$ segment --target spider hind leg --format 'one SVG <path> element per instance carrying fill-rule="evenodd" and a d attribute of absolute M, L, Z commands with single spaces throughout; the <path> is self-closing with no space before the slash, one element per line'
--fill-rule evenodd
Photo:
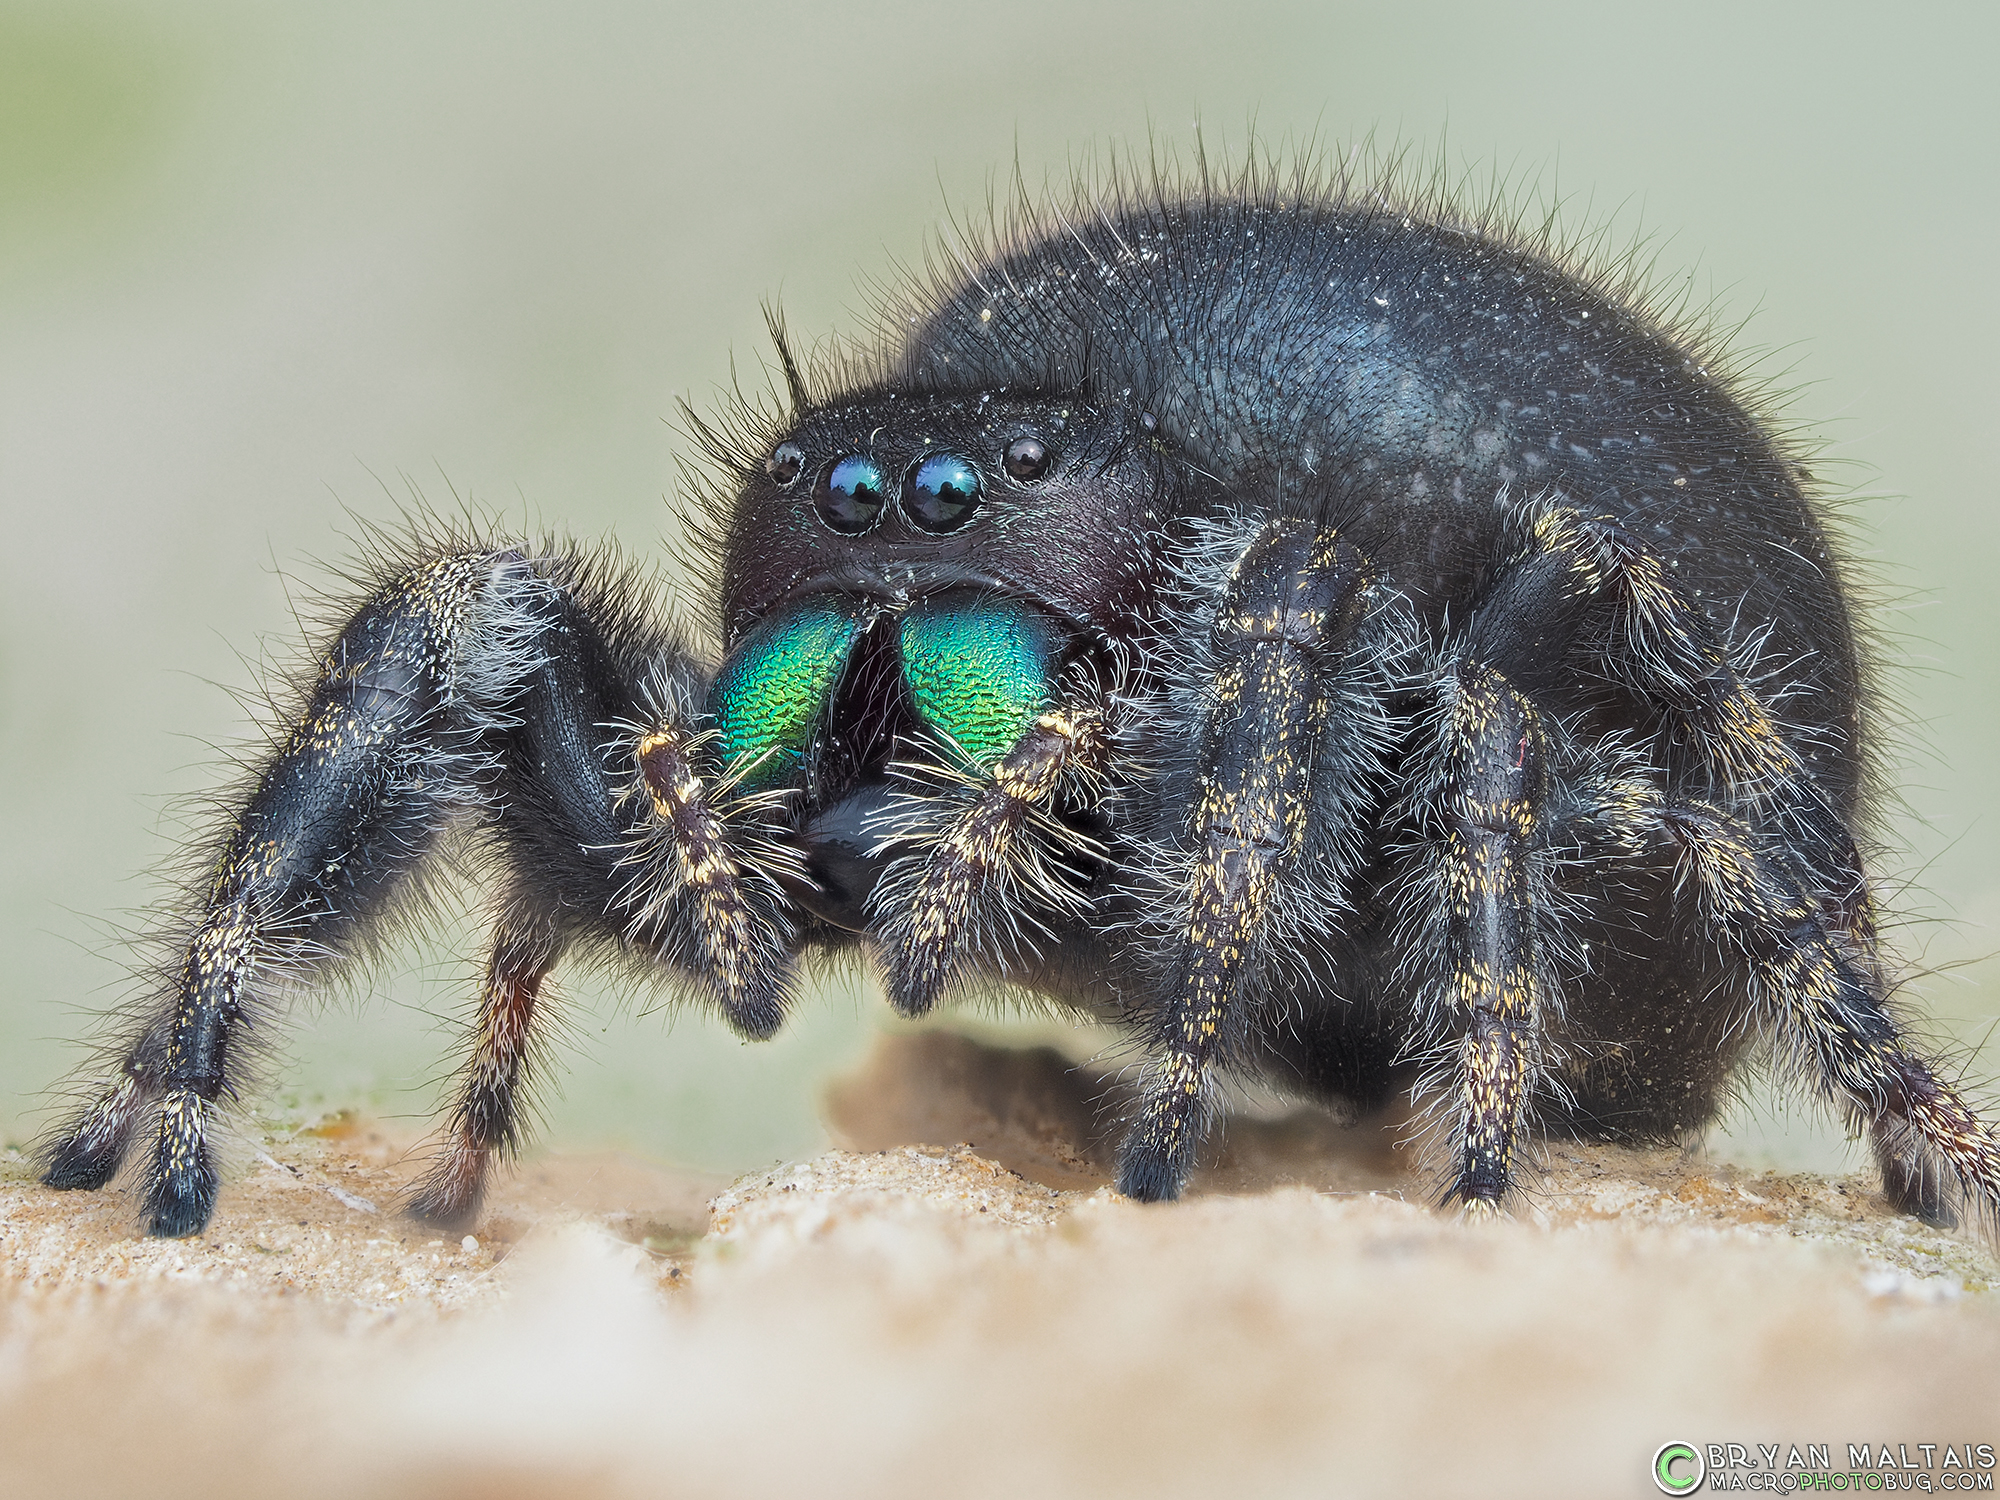
<path fill-rule="evenodd" d="M 1682 851 L 1682 869 L 1692 876 L 1705 918 L 1748 969 L 1761 1013 L 1807 1079 L 1866 1122 L 1887 1193 L 1900 1209 L 1941 1223 L 1958 1217 L 1958 1204 L 1971 1208 L 1992 1230 L 2000 1213 L 2000 1143 L 1926 1061 L 1912 1054 L 1889 1013 L 1868 883 L 1852 833 L 1826 790 L 1723 651 L 1713 626 L 1676 585 L 1668 568 L 1615 523 L 1554 504 L 1536 515 L 1531 532 L 1542 557 L 1569 569 L 1577 595 L 1616 603 L 1628 684 L 1660 706 L 1690 744 L 1721 806 L 1695 802 L 1659 813 Z"/>
<path fill-rule="evenodd" d="M 1423 820 L 1431 824 L 1427 878 L 1419 881 L 1416 954 L 1445 977 L 1432 1009 L 1462 1028 L 1448 1096 L 1456 1111 L 1453 1176 L 1443 1199 L 1483 1213 L 1497 1207 L 1514 1182 L 1516 1150 L 1531 1100 L 1542 1077 L 1542 1016 L 1547 1004 L 1543 979 L 1536 854 L 1547 791 L 1547 746 L 1536 709 L 1503 675 L 1492 667 L 1457 664 L 1441 675 L 1441 705 L 1419 795 Z"/>
<path fill-rule="evenodd" d="M 1709 925 L 1728 942 L 1750 974 L 1760 1014 L 1774 1032 L 1781 1053 L 1827 1098 L 1845 1106 L 1866 1122 L 1888 1194 L 1900 1209 L 1943 1224 L 1974 1216 L 1991 1232 L 2000 1216 L 2000 1141 L 1929 1064 L 1912 1052 L 1887 1009 L 1872 949 L 1860 949 L 1804 887 L 1787 860 L 1740 819 L 1712 806 L 1660 806 L 1656 825 L 1675 844 Z"/>
<path fill-rule="evenodd" d="M 1733 663 L 1714 625 L 1681 588 L 1666 563 L 1611 517 L 1587 515 L 1560 501 L 1529 508 L 1527 553 L 1517 566 L 1529 589 L 1567 588 L 1571 610 L 1596 604 L 1610 606 L 1610 637 L 1591 665 L 1619 679 L 1663 716 L 1713 796 L 1743 809 L 1756 823 L 1783 834 L 1813 874 L 1818 898 L 1831 918 L 1859 944 L 1873 948 L 1873 915 L 1859 852 L 1846 821 L 1760 696 Z"/>

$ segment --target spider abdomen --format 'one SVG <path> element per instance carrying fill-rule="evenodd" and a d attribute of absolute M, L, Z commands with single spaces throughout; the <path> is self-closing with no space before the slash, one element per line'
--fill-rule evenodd
<path fill-rule="evenodd" d="M 1724 635 L 1754 629 L 1764 656 L 1797 664 L 1786 686 L 1786 713 L 1810 729 L 1811 749 L 1849 804 L 1858 781 L 1858 663 L 1840 570 L 1795 458 L 1731 390 L 1705 337 L 1663 326 L 1632 293 L 1601 287 L 1588 270 L 1482 230 L 1367 204 L 1140 201 L 1003 255 L 930 307 L 896 364 L 915 388 L 1023 390 L 1061 379 L 1134 402 L 1193 468 L 1217 481 L 1231 503 L 1331 524 L 1371 556 L 1429 621 L 1478 596 L 1505 550 L 1504 506 L 1546 493 L 1616 521 L 1669 560 L 1684 591 Z"/>

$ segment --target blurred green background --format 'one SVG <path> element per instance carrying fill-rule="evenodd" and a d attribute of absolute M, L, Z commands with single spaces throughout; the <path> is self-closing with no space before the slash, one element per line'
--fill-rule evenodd
<path fill-rule="evenodd" d="M 0 1130 L 18 1142 L 75 1054 L 61 1042 L 126 987 L 115 928 L 156 899 L 180 801 L 218 784 L 216 746 L 245 739 L 256 661 L 297 649 L 289 592 L 323 585 L 363 519 L 393 518 L 415 493 L 648 551 L 673 530 L 678 396 L 707 407 L 735 367 L 760 384 L 766 297 L 809 337 L 863 324 L 862 279 L 916 261 L 949 208 L 980 207 L 1016 162 L 1036 187 L 1109 142 L 1189 147 L 1197 117 L 1213 155 L 1239 155 L 1251 120 L 1265 141 L 1377 139 L 1537 181 L 1573 224 L 1607 218 L 1659 234 L 1662 266 L 1693 277 L 1798 390 L 1791 410 L 1825 437 L 1836 482 L 1868 495 L 1855 542 L 1887 586 L 1895 689 L 1920 728 L 1898 779 L 1904 952 L 1939 971 L 1920 986 L 1941 1040 L 1982 1046 L 2000 1009 L 1995 952 L 2000 516 L 1991 502 L 1996 376 L 2000 13 L 1990 6 L 1338 4 L 674 5 L 111 4 L 0 5 L 0 907 Z M 549 1099 L 550 1137 L 736 1170 L 814 1147 L 817 1080 L 856 1057 L 886 1012 L 859 979 L 807 1008 L 780 1042 L 746 1049 L 704 1016 L 637 1015 L 578 983 L 563 1097 Z M 352 1103 L 422 1117 L 452 1056 L 477 954 L 476 922 L 457 953 L 406 951 L 357 998 L 301 1017 L 278 1106 Z M 1755 1102 L 1733 1114 L 1718 1147 L 1746 1161 L 1835 1165 L 1850 1149 L 1812 1111 Z"/>

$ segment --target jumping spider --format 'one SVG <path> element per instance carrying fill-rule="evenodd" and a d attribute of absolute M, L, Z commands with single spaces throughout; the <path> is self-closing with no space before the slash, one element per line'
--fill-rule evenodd
<path fill-rule="evenodd" d="M 1896 1025 L 1857 838 L 1867 750 L 1853 607 L 1805 469 L 1724 376 L 1704 338 L 1648 312 L 1639 293 L 1504 225 L 1366 190 L 1249 178 L 1129 192 L 1004 240 L 957 282 L 907 287 L 883 346 L 802 369 L 777 331 L 787 410 L 743 406 L 698 432 L 727 480 L 711 506 L 722 659 L 713 672 L 617 569 L 573 553 L 493 542 L 402 558 L 326 649 L 296 726 L 246 794 L 153 1006 L 132 1028 L 116 1069 L 45 1147 L 48 1185 L 100 1188 L 143 1136 L 146 1223 L 159 1236 L 200 1232 L 218 1192 L 211 1132 L 249 1028 L 280 990 L 347 954 L 452 825 L 476 824 L 498 880 L 495 941 L 444 1146 L 409 1207 L 439 1225 L 475 1217 L 494 1152 L 513 1148 L 539 987 L 565 953 L 606 952 L 682 985 L 754 1039 L 782 1026 L 806 952 L 860 948 L 911 1017 L 962 991 L 1012 984 L 1128 1028 L 1150 1057 L 1116 1180 L 1135 1199 L 1175 1198 L 1208 1131 L 1222 1072 L 1365 1108 L 1403 1089 L 1430 1101 L 1449 1145 L 1443 1199 L 1479 1211 L 1504 1203 L 1536 1126 L 1630 1141 L 1682 1139 L 1708 1122 L 1738 1061 L 1763 1050 L 1867 1126 L 1892 1200 L 1933 1219 L 2000 1206 L 2000 1146 Z"/>

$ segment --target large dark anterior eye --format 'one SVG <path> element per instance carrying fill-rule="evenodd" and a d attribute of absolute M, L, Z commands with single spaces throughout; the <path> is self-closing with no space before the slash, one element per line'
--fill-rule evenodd
<path fill-rule="evenodd" d="M 935 454 L 920 461 L 905 479 L 901 499 L 903 511 L 913 524 L 932 533 L 945 533 L 956 529 L 967 522 L 982 495 L 978 472 L 967 459 L 953 454 Z"/>
<path fill-rule="evenodd" d="M 880 468 L 872 459 L 859 455 L 848 455 L 834 463 L 821 481 L 814 496 L 815 511 L 833 531 L 851 535 L 865 532 L 875 524 L 886 499 L 886 483 Z"/>

